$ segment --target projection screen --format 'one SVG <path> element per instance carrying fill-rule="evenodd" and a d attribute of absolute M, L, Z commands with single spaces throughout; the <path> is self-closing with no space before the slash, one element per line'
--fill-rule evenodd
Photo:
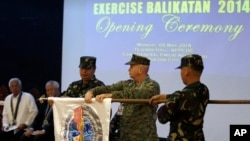
<path fill-rule="evenodd" d="M 150 58 L 151 62 L 149 74 L 151 78 L 159 82 L 161 89 L 161 93 L 171 93 L 184 87 L 180 77 L 180 70 L 174 69 L 179 65 L 181 56 L 195 53 L 203 56 L 205 68 L 201 81 L 209 87 L 210 93 L 210 99 L 215 100 L 250 99 L 249 87 L 250 87 L 250 47 L 250 40 L 249 36 L 250 30 L 249 16 L 250 10 L 250 4 L 249 0 L 160 0 L 156 1 L 150 0 L 136 0 L 132 1 L 128 0 L 64 0 L 63 35 L 62 79 L 62 91 L 66 89 L 71 82 L 80 79 L 78 66 L 80 60 L 80 56 L 97 56 L 97 64 L 96 77 L 101 80 L 107 85 L 123 80 L 129 79 L 128 66 L 123 64 L 129 60 L 132 54 L 137 54 Z M 211 141 L 224 141 L 229 140 L 229 128 L 230 124 L 249 124 L 250 113 L 248 104 L 209 104 L 205 116 L 204 130 L 206 140 Z M 163 125 L 157 122 L 157 130 L 159 137 L 167 137 L 169 129 L 169 123 Z M 118 103 L 112 103 L 112 111 L 116 111 Z"/>

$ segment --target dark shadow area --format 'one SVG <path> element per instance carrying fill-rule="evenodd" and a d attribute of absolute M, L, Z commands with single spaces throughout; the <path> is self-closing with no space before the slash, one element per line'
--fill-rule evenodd
<path fill-rule="evenodd" d="M 4 0 L 6 1 L 0 1 L 0 85 L 8 86 L 9 79 L 13 77 L 18 77 L 22 80 L 23 86 L 23 90 L 31 92 L 37 89 L 36 93 L 44 93 L 44 86 L 47 80 L 53 79 L 61 82 L 61 69 L 62 47 L 62 31 L 63 9 L 63 0 L 24 0 L 10 1 Z"/>
<path fill-rule="evenodd" d="M 159 141 L 167 141 L 167 138 L 165 138 L 159 137 Z"/>

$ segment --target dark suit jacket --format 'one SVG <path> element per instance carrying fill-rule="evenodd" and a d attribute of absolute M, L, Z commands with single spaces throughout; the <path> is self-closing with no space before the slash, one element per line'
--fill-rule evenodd
<path fill-rule="evenodd" d="M 49 108 L 51 108 L 50 112 L 48 112 L 46 111 L 48 106 L 49 106 L 47 102 L 48 101 L 44 101 L 44 103 L 43 103 L 39 106 L 39 110 L 38 114 L 34 120 L 31 126 L 34 130 L 42 130 L 44 129 L 46 133 L 50 134 L 54 134 L 54 130 L 53 117 L 52 107 Z M 43 126 L 43 121 L 44 121 L 47 116 L 48 125 Z"/>

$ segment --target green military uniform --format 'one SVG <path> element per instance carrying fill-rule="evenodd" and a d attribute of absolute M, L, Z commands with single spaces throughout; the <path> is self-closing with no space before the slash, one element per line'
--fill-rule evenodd
<path fill-rule="evenodd" d="M 157 111 L 159 123 L 160 122 L 164 124 L 170 121 L 170 128 L 169 135 L 166 141 L 204 141 L 203 125 L 205 112 L 209 99 L 209 91 L 206 85 L 205 85 L 199 81 L 193 83 L 188 85 L 181 91 L 177 91 L 172 94 L 167 95 L 167 102 Z M 203 68 L 203 64 L 200 56 L 196 55 L 190 55 L 182 58 L 181 64 L 180 68 L 184 66 L 192 67 L 195 70 L 202 72 Z"/>
<path fill-rule="evenodd" d="M 181 91 L 177 91 L 172 94 L 168 95 L 167 96 L 167 102 L 164 106 L 166 107 L 166 109 L 162 109 L 157 112 L 165 115 L 159 115 L 159 121 L 163 123 L 170 121 L 170 131 L 168 139 L 168 141 L 204 141 L 204 136 L 202 128 L 203 128 L 203 120 L 205 112 L 206 107 L 209 99 L 209 92 L 207 87 L 203 84 L 199 82 L 197 82 L 187 86 Z"/>
<path fill-rule="evenodd" d="M 120 140 L 118 141 L 158 141 L 158 138 L 156 130 L 156 111 L 157 107 L 156 106 L 152 106 L 147 103 L 143 104 L 128 104 L 124 103 L 123 115 L 121 116 L 120 131 Z M 108 86 L 99 87 L 92 89 L 95 96 L 99 94 L 106 93 L 112 93 L 112 98 L 117 99 L 148 99 L 152 97 L 152 96 L 160 93 L 160 89 L 159 84 L 155 81 L 147 77 L 139 86 L 132 80 L 121 81 L 115 84 Z"/>
<path fill-rule="evenodd" d="M 119 123 L 113 123 L 120 126 L 120 134 L 119 141 L 158 141 L 157 131 L 156 126 L 156 122 L 157 116 L 156 114 L 157 106 L 153 106 L 147 103 L 139 104 L 131 104 L 123 103 L 123 111 L 120 117 L 120 121 L 116 121 Z M 117 99 L 150 99 L 151 97 L 160 93 L 160 87 L 158 83 L 147 76 L 142 83 L 141 82 L 139 86 L 134 80 L 131 79 L 117 82 L 117 83 L 107 86 L 99 87 L 92 89 L 93 93 L 95 96 L 99 94 L 106 93 L 112 93 L 112 98 Z M 126 65 L 135 65 L 137 64 L 149 66 L 150 60 L 144 57 L 133 54 L 131 61 L 127 62 Z"/>
<path fill-rule="evenodd" d="M 64 97 L 65 96 L 72 97 L 85 97 L 86 92 L 89 90 L 98 86 L 104 86 L 104 83 L 103 82 L 99 80 L 94 77 L 92 80 L 91 80 L 86 84 L 84 84 L 82 80 L 75 81 L 70 84 L 66 91 L 63 92 Z"/>
<path fill-rule="evenodd" d="M 85 97 L 86 92 L 89 90 L 98 86 L 104 86 L 104 83 L 101 81 L 97 79 L 96 78 L 94 74 L 93 78 L 86 83 L 83 83 L 83 80 L 80 80 L 72 82 L 69 86 L 66 91 L 63 92 L 63 96 L 74 97 Z M 96 68 L 96 57 L 90 56 L 82 56 L 81 58 L 80 56 L 80 61 L 79 68 L 90 69 L 93 67 Z"/>

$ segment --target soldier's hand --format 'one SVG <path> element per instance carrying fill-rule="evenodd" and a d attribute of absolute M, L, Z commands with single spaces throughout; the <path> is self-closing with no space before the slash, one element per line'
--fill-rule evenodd
<path fill-rule="evenodd" d="M 84 99 L 86 103 L 92 103 L 93 92 L 91 91 L 87 91 L 86 95 L 85 93 L 85 98 Z"/>
<path fill-rule="evenodd" d="M 166 94 L 159 94 L 161 95 L 156 95 L 150 98 L 149 103 L 149 104 L 154 105 L 156 105 L 160 103 L 159 101 L 162 100 L 166 100 L 167 96 Z"/>
<path fill-rule="evenodd" d="M 96 97 L 96 101 L 101 102 L 103 102 L 103 99 L 106 98 L 112 98 L 112 94 L 101 94 L 97 96 Z"/>

